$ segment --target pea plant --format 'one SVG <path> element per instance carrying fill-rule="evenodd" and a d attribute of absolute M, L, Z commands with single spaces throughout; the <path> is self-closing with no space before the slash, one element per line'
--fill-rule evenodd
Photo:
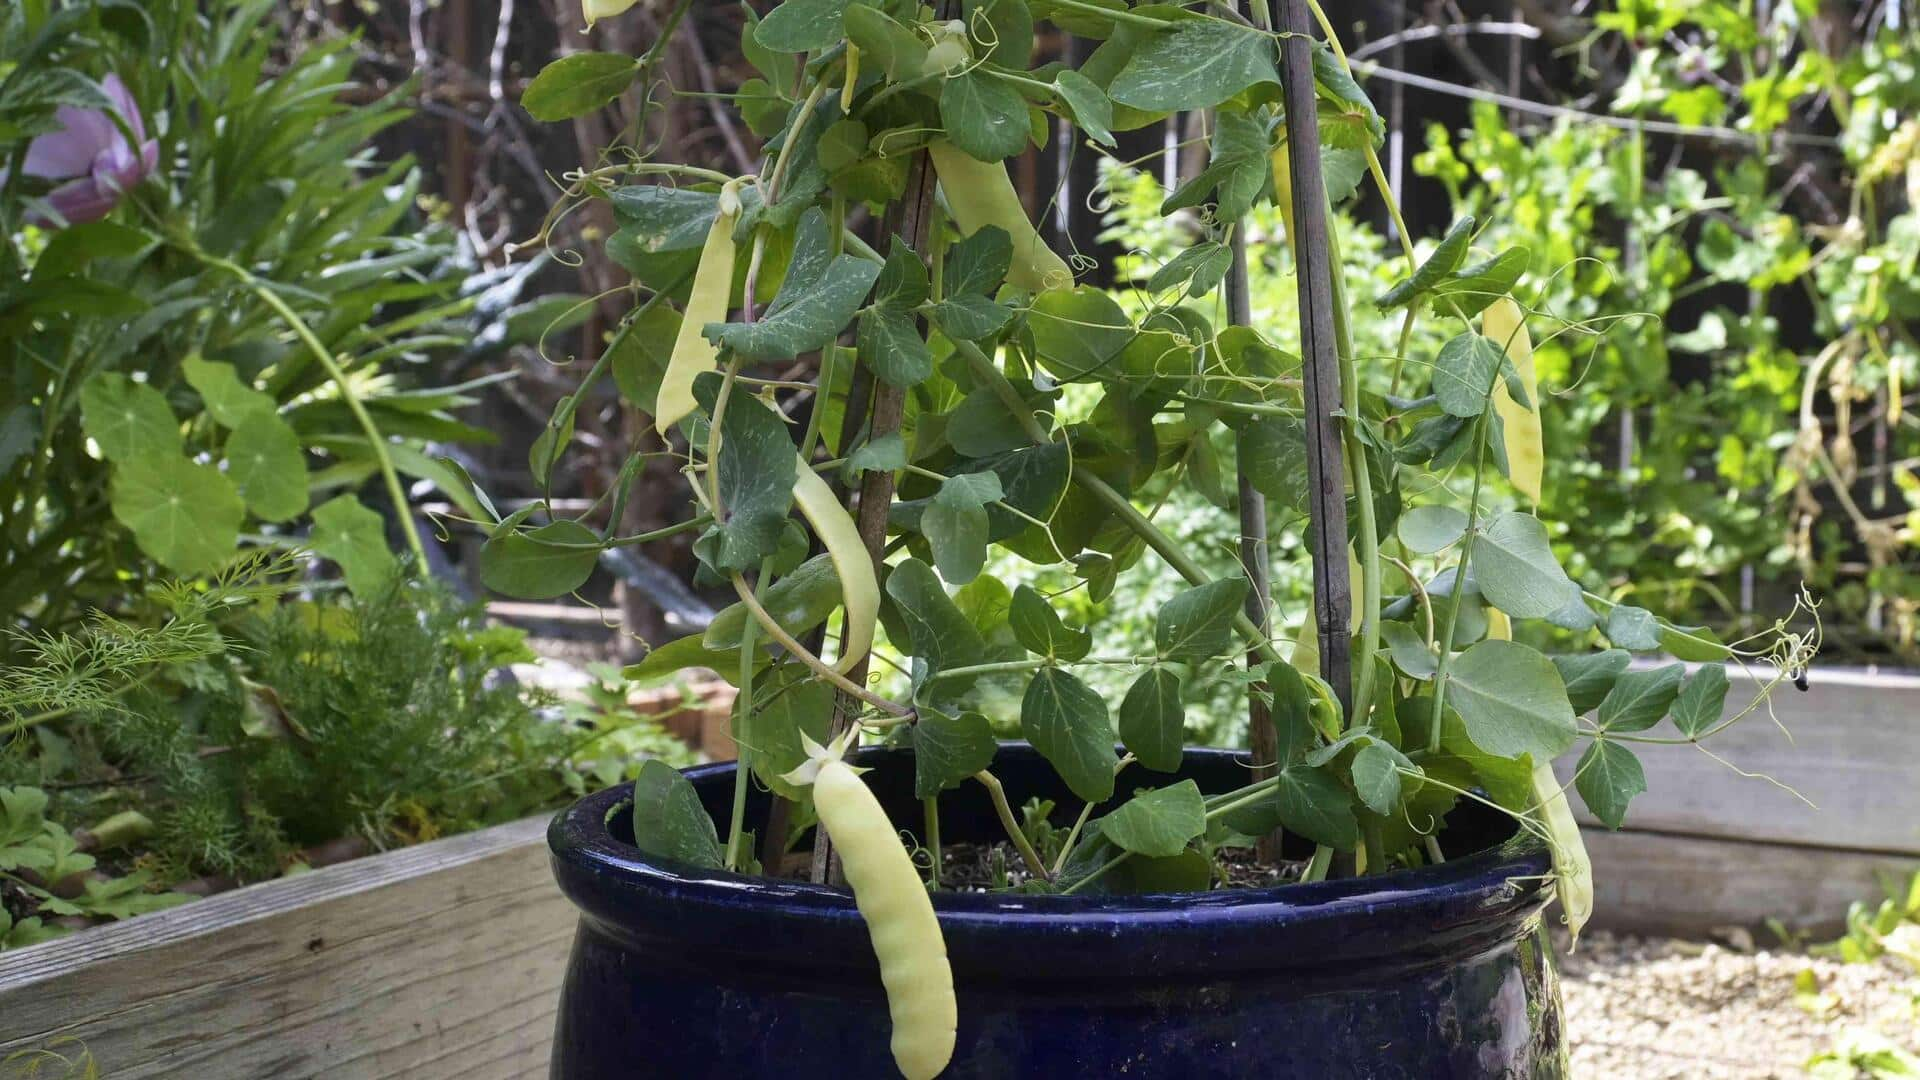
<path fill-rule="evenodd" d="M 1568 326 L 1532 306 L 1525 249 L 1476 250 L 1477 223 L 1463 218 L 1378 297 L 1347 296 L 1331 205 L 1384 178 L 1376 154 L 1384 126 L 1310 3 L 1231 5 L 1130 5 L 1110 0 L 970 0 L 959 4 L 788 0 L 744 27 L 743 49 L 759 72 L 732 100 L 769 151 L 759 174 L 732 176 L 622 143 L 568 178 L 568 205 L 605 200 L 615 223 L 603 253 L 632 273 L 635 307 L 593 363 L 586 387 L 608 376 L 659 438 L 632 449 L 626 480 L 657 454 L 681 461 L 690 513 L 678 524 L 644 535 L 607 534 L 576 518 L 489 517 L 482 577 L 506 594 L 551 598 L 581 587 L 603 550 L 696 533 L 697 582 L 738 596 L 704 633 L 659 645 L 641 666 L 647 674 L 704 665 L 740 687 L 734 722 L 742 760 L 724 836 L 673 769 L 641 770 L 631 823 L 641 849 L 702 867 L 757 871 L 752 825 L 781 838 L 794 822 L 819 821 L 813 875 L 824 880 L 838 855 L 872 931 L 894 1010 L 896 1060 L 908 1076 L 934 1076 L 952 1049 L 952 992 L 925 892 L 944 888 L 939 793 L 969 783 L 986 788 L 1025 871 L 1015 888 L 1059 894 L 1203 890 L 1226 881 L 1219 857 L 1290 831 L 1315 847 L 1290 873 L 1305 881 L 1441 862 L 1448 813 L 1470 799 L 1495 805 L 1551 846 L 1561 902 L 1576 933 L 1592 903 L 1588 866 L 1554 760 L 1580 749 L 1574 786 L 1595 818 L 1616 826 L 1644 782 L 1636 746 L 1696 743 L 1763 706 L 1767 691 L 1805 666 L 1819 640 L 1817 619 L 1732 643 L 1581 590 L 1565 573 L 1537 516 L 1545 458 L 1532 344 Z M 1074 278 L 1091 265 L 1053 252 L 1009 183 L 1005 159 L 1056 139 L 1080 154 L 1178 111 L 1205 117 L 1208 164 L 1158 208 L 1192 222 L 1196 238 L 1151 274 L 1135 309 Z M 1088 627 L 1062 618 L 1063 598 L 980 573 L 992 549 L 1059 572 L 1097 601 L 1145 575 L 1178 574 L 1186 586 L 1157 612 L 1150 650 L 1094 656 Z M 1185 686 L 1204 679 L 1241 688 L 1258 770 L 1239 788 L 1209 793 L 1181 778 Z M 577 52 L 547 67 L 524 96 L 536 118 L 565 120 L 653 82 L 655 63 L 687 3 L 644 57 Z M 1286 353 L 1253 323 L 1243 218 L 1268 203 L 1281 212 L 1301 294 L 1303 356 Z M 1082 806 L 1044 859 L 995 778 L 996 732 L 1018 728 Z M 1209 576 L 1157 516 L 1170 489 L 1220 481 L 1233 468 L 1237 574 Z M 842 755 L 861 738 L 909 747 L 924 814 L 921 869 Z M 1269 599 L 1269 521 L 1309 519 L 1316 599 L 1292 635 Z M 1079 64 L 1030 64 L 1037 22 L 1084 41 Z M 561 403 L 532 456 L 543 478 L 571 438 L 574 399 Z M 1728 712 L 1727 664 L 1773 660 L 1753 700 Z M 1607 647 L 1551 657 L 1518 639 L 1548 626 Z M 1364 357 L 1351 346 L 1356 319 L 1388 321 L 1398 352 Z M 1107 702 L 1078 673 L 1098 665 L 1131 673 L 1122 699 Z M 744 820 L 750 783 L 779 795 L 767 823 Z M 873 664 L 904 675 L 904 696 L 878 692 Z M 1419 323 L 1446 326 L 1437 349 L 1412 349 Z M 1696 665 L 1629 666 L 1634 654 L 1661 651 Z M 589 17 L 614 17 L 630 4 L 593 2 Z M 630 483 L 607 494 L 617 523 Z"/>

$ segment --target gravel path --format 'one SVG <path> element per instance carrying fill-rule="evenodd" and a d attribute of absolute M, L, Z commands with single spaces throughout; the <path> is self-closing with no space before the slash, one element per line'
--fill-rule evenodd
<path fill-rule="evenodd" d="M 1562 953 L 1560 966 L 1575 1080 L 1756 1080 L 1805 1076 L 1802 1066 L 1849 1027 L 1872 1027 L 1911 1048 L 1920 1040 L 1914 1004 L 1914 972 L 1896 959 L 1850 965 L 1789 950 L 1747 949 L 1668 939 L 1641 939 L 1590 932 L 1573 954 Z M 1803 1004 L 1796 992 L 1796 977 L 1810 970 L 1817 995 Z"/>

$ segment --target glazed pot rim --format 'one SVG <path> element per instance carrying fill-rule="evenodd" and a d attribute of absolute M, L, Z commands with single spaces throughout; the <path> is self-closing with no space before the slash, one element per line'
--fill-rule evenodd
<path fill-rule="evenodd" d="M 1315 934 L 1358 920 L 1376 925 L 1423 926 L 1440 937 L 1529 916 L 1545 905 L 1551 893 L 1551 864 L 1545 844 L 1521 831 L 1508 840 L 1441 864 L 1371 877 L 1182 893 L 1111 895 L 1045 895 L 940 891 L 933 904 L 945 934 L 1043 932 L 1049 937 L 1088 935 L 1109 938 L 1124 928 L 1156 928 L 1175 937 L 1217 929 L 1223 924 L 1312 943 Z M 607 822 L 616 810 L 631 803 L 630 783 L 585 796 L 555 816 L 548 833 L 554 868 L 563 890 L 589 917 L 618 930 L 633 931 L 635 922 L 671 912 L 680 921 L 707 916 L 777 921 L 789 935 L 842 928 L 860 919 L 851 894 L 846 888 L 700 868 L 648 855 L 612 834 Z M 684 774 L 697 785 L 732 777 L 733 761 L 688 768 Z M 906 757 L 904 751 L 866 751 L 864 760 Z M 1238 757 L 1235 751 L 1190 748 L 1186 753 Z M 1380 940 L 1385 951 L 1400 951 L 1413 942 Z M 1002 752 L 1035 753 L 1028 746 L 1002 743 Z M 1403 940 L 1411 936 L 1404 930 L 1384 936 Z"/>

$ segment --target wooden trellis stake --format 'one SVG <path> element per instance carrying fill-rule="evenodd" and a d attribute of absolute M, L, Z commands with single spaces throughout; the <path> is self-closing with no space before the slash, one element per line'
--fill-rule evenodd
<path fill-rule="evenodd" d="M 1304 0 L 1282 0 L 1282 85 L 1290 164 L 1301 330 L 1310 527 L 1309 539 L 1313 568 L 1313 613 L 1318 636 L 1320 673 L 1348 712 L 1352 705 L 1350 618 L 1352 588 L 1349 570 L 1345 464 L 1338 412 L 1341 406 L 1340 364 L 1334 328 L 1328 205 L 1322 172 L 1312 54 L 1314 25 Z"/>

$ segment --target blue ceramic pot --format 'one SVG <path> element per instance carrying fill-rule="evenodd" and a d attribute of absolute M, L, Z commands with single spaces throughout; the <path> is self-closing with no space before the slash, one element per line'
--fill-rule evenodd
<path fill-rule="evenodd" d="M 934 899 L 953 968 L 959 1007 L 958 1042 L 949 1078 L 1013 1078 L 1559 1078 L 1566 1070 L 1558 992 L 1541 928 L 1549 856 L 1498 814 L 1461 807 L 1445 835 L 1454 857 L 1442 865 L 1375 878 L 1181 895 L 1060 897 L 941 893 Z M 552 1069 L 555 1078 L 877 1078 L 897 1076 L 890 1057 L 888 1012 L 865 927 L 845 890 L 696 869 L 648 857 L 632 846 L 625 787 L 587 797 L 557 816 L 548 834 L 558 883 L 583 914 L 563 989 Z M 1066 817 L 1079 809 L 1050 768 L 1028 745 L 1008 744 L 993 765 L 1016 807 L 1032 795 L 1055 799 Z M 907 753 L 883 750 L 862 756 L 873 788 L 900 828 L 919 832 L 921 818 Z M 967 784 L 941 798 L 946 842 L 993 840 L 1001 829 L 980 785 Z M 1245 784 L 1245 760 L 1227 751 L 1192 750 L 1180 774 L 1215 792 Z M 734 767 L 721 763 L 686 773 L 724 832 Z M 755 791 L 747 821 L 764 821 L 766 795 Z"/>

